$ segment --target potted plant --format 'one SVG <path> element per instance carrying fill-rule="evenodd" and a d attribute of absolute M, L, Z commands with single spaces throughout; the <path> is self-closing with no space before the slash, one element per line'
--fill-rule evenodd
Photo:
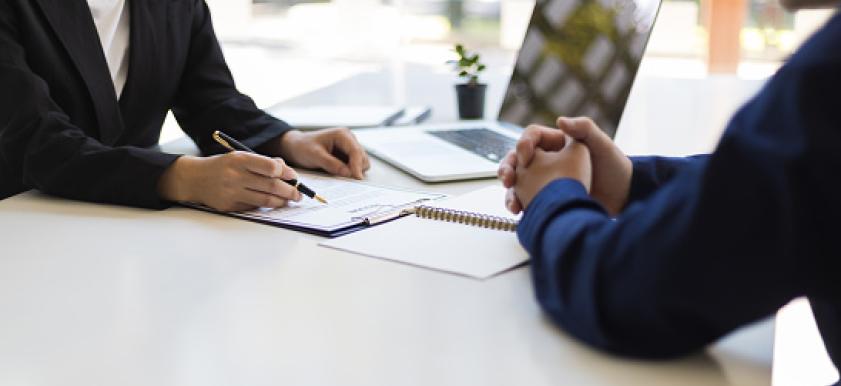
<path fill-rule="evenodd" d="M 458 101 L 459 118 L 464 119 L 482 119 L 484 114 L 485 96 L 487 85 L 479 82 L 479 74 L 485 70 L 486 66 L 480 62 L 480 58 L 479 54 L 466 51 L 462 44 L 456 44 L 455 51 L 458 56 L 458 60 L 452 60 L 447 62 L 453 65 L 459 77 L 463 79 L 464 83 L 455 85 Z"/>

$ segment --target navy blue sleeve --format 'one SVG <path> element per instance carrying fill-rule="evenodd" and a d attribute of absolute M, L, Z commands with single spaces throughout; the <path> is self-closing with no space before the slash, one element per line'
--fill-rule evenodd
<path fill-rule="evenodd" d="M 670 157 L 644 156 L 630 157 L 633 167 L 631 184 L 628 199 L 628 204 L 645 199 L 658 189 L 660 186 L 669 181 L 681 170 L 690 163 L 705 159 L 707 155 L 699 155 L 688 157 Z"/>
<path fill-rule="evenodd" d="M 841 21 L 836 16 L 830 38 L 825 31 L 817 35 L 824 44 L 806 44 L 805 52 L 795 56 L 732 120 L 713 154 L 683 163 L 665 183 L 658 183 L 657 163 L 638 163 L 646 178 L 639 174 L 637 197 L 617 219 L 611 219 L 575 180 L 562 179 L 552 182 L 539 193 L 526 209 L 518 229 L 518 238 L 531 255 L 533 282 L 538 302 L 552 320 L 574 336 L 591 345 L 617 354 L 651 358 L 669 357 L 695 351 L 744 324 L 766 317 L 797 296 L 837 298 L 840 248 L 837 242 L 837 219 L 841 217 L 841 178 L 841 111 L 837 107 L 841 85 L 841 51 L 836 48 L 841 36 Z"/>

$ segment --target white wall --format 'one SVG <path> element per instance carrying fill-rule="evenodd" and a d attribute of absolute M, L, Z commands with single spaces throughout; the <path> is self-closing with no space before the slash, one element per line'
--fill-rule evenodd
<path fill-rule="evenodd" d="M 252 18 L 252 0 L 206 0 L 210 8 L 217 36 L 221 39 L 243 36 L 247 34 L 247 30 Z"/>

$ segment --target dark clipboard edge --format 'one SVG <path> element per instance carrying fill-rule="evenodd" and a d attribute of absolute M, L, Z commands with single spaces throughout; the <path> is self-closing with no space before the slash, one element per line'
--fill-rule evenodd
<path fill-rule="evenodd" d="M 255 217 L 238 215 L 234 213 L 223 212 L 199 205 L 193 205 L 186 203 L 179 203 L 182 207 L 199 210 L 205 212 L 224 216 L 279 228 L 287 229 L 328 238 L 334 238 L 346 235 L 361 230 L 393 221 L 406 216 L 409 214 L 402 213 L 386 220 L 372 224 L 365 220 L 361 220 L 357 223 L 354 223 L 344 227 L 328 231 L 321 230 L 313 228 L 291 224 L 278 223 L 267 219 L 262 219 Z"/>

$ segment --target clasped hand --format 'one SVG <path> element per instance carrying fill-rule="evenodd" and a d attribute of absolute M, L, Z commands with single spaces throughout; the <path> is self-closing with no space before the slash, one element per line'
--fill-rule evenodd
<path fill-rule="evenodd" d="M 507 155 L 500 164 L 498 175 L 503 184 L 508 190 L 506 197 L 506 207 L 513 213 L 518 213 L 527 208 L 536 195 L 549 183 L 559 178 L 572 178 L 582 183 L 590 195 L 602 205 L 612 215 L 616 215 L 624 208 L 630 187 L 631 176 L 633 167 L 629 158 L 623 154 L 608 136 L 589 118 L 568 118 L 562 117 L 557 120 L 557 129 L 538 125 L 531 125 L 523 133 L 514 150 Z"/>

